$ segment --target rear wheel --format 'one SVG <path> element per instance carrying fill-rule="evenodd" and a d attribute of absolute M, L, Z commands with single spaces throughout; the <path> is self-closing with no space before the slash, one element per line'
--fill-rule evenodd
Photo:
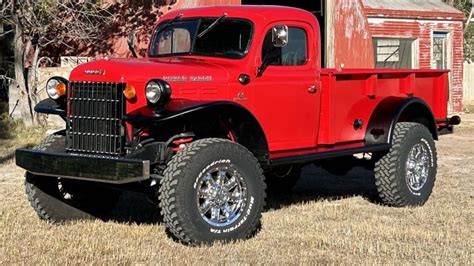
<path fill-rule="evenodd" d="M 190 244 L 207 244 L 217 241 L 231 241 L 250 237 L 258 230 L 265 199 L 265 185 L 262 170 L 256 158 L 243 146 L 223 139 L 203 139 L 191 143 L 173 157 L 165 170 L 160 189 L 160 204 L 164 221 L 168 229 L 179 241 Z"/>
<path fill-rule="evenodd" d="M 434 186 L 437 170 L 437 156 L 435 144 L 432 136 L 428 129 L 422 124 L 406 122 L 396 124 L 392 142 L 392 146 L 389 152 L 376 163 L 375 176 L 376 186 L 382 203 L 386 205 L 398 207 L 423 205 L 427 201 L 431 194 Z"/>

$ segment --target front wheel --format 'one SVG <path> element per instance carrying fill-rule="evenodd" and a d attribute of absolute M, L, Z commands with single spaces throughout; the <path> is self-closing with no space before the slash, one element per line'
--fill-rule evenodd
<path fill-rule="evenodd" d="M 69 221 L 87 219 L 106 218 L 116 205 L 122 193 L 121 191 L 112 189 L 90 182 L 52 177 L 38 176 L 27 172 L 25 180 L 25 190 L 31 205 L 41 219 L 54 223 L 60 223 Z"/>
<path fill-rule="evenodd" d="M 383 204 L 396 207 L 415 206 L 423 205 L 427 201 L 431 194 L 435 182 L 437 170 L 437 156 L 435 144 L 432 136 L 428 129 L 422 124 L 406 122 L 402 122 L 397 124 L 395 128 L 390 151 L 384 156 L 376 162 L 375 173 L 376 186 L 381 200 Z"/>
<path fill-rule="evenodd" d="M 223 139 L 202 139 L 190 144 L 172 158 L 165 170 L 160 189 L 160 205 L 163 217 L 168 230 L 180 241 L 189 244 L 209 244 L 215 241 L 231 241 L 248 238 L 258 230 L 265 199 L 265 186 L 263 172 L 256 158 L 243 146 Z"/>
<path fill-rule="evenodd" d="M 118 202 L 122 192 L 102 185 L 98 183 L 75 180 L 49 176 L 40 176 L 27 172 L 25 176 L 25 189 L 29 202 L 40 218 L 53 223 L 60 223 L 68 221 L 85 219 L 106 218 L 110 213 Z M 38 146 L 32 149 L 53 152 L 63 152 L 64 148 L 65 136 L 58 133 L 47 136 Z"/>

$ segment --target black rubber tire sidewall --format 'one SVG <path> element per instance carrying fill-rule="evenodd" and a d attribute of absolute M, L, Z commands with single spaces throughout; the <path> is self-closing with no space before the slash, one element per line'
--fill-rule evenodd
<path fill-rule="evenodd" d="M 122 193 L 122 191 L 99 186 L 100 184 L 84 181 L 64 179 L 61 182 L 71 182 L 75 187 L 79 185 L 85 187 L 80 191 L 76 191 L 75 195 L 80 198 L 73 202 L 63 199 L 58 187 L 59 177 L 44 176 L 40 176 L 27 172 L 25 175 L 25 190 L 31 205 L 40 218 L 47 220 L 54 223 L 61 223 L 66 221 L 99 218 L 106 219 L 117 203 Z M 61 134 L 62 132 L 49 135 L 39 144 L 32 149 L 36 150 L 55 152 L 64 152 L 65 136 Z"/>
<path fill-rule="evenodd" d="M 210 244 L 216 241 L 230 241 L 242 239 L 249 237 L 249 233 L 255 231 L 255 227 L 259 226 L 261 214 L 264 205 L 265 187 L 263 176 L 256 160 L 249 160 L 250 152 L 238 144 L 225 141 L 223 142 L 213 143 L 197 152 L 183 170 L 179 177 L 180 185 L 175 187 L 176 200 L 175 204 L 181 216 L 182 227 L 186 232 L 186 236 L 190 238 L 192 244 Z M 201 216 L 198 209 L 197 200 L 197 188 L 195 184 L 199 179 L 201 174 L 209 167 L 223 166 L 224 165 L 236 169 L 246 182 L 247 188 L 247 203 L 241 215 L 234 223 L 224 227 L 215 227 L 205 221 Z M 238 153 L 234 152 L 236 148 L 240 151 Z M 247 156 L 240 156 L 245 153 Z"/>
<path fill-rule="evenodd" d="M 244 227 L 240 230 L 246 231 L 251 229 L 244 228 L 247 226 L 246 221 L 252 221 L 257 215 L 255 205 L 256 197 L 260 194 L 257 176 L 252 177 L 253 173 L 244 167 L 249 162 L 241 160 L 244 158 L 237 158 L 229 154 L 224 161 L 229 160 L 231 163 L 219 163 L 214 166 L 229 166 L 239 172 L 245 180 L 247 187 L 247 203 L 240 217 L 231 225 L 224 227 L 214 227 L 204 221 L 197 208 L 196 188 L 193 186 L 187 188 L 188 195 L 194 195 L 186 198 L 187 200 L 184 206 L 194 206 L 188 210 L 192 216 L 197 217 L 197 218 L 193 224 L 199 232 L 204 232 L 201 237 L 205 239 L 207 235 L 206 230 L 214 236 L 208 240 L 211 240 L 215 238 L 228 239 L 238 239 L 241 234 L 239 228 Z M 205 165 L 206 167 L 215 162 L 222 160 L 216 158 L 214 160 L 211 159 L 200 166 Z M 219 154 L 215 154 L 215 156 L 219 156 Z M 196 180 L 200 177 L 198 176 Z"/>
<path fill-rule="evenodd" d="M 437 171 L 437 161 L 435 144 L 433 138 L 427 129 L 425 130 L 419 127 L 415 127 L 407 133 L 400 147 L 400 154 L 398 159 L 397 168 L 398 177 L 396 181 L 401 192 L 405 197 L 405 199 L 408 205 L 421 205 L 425 203 L 431 195 L 435 182 Z M 426 182 L 422 189 L 415 194 L 410 189 L 406 179 L 406 164 L 410 151 L 415 145 L 423 142 L 429 148 L 430 156 L 430 167 L 428 177 Z"/>
<path fill-rule="evenodd" d="M 25 190 L 32 207 L 41 219 L 54 223 L 61 223 L 74 220 L 95 219 L 95 217 L 88 213 L 73 206 L 69 203 L 64 201 L 61 197 L 58 189 L 57 188 L 57 178 L 40 176 L 36 176 L 27 172 L 25 180 Z"/>
<path fill-rule="evenodd" d="M 433 137 L 428 128 L 421 124 L 410 122 L 400 122 L 395 125 L 390 151 L 379 159 L 375 165 L 375 184 L 381 200 L 384 205 L 395 207 L 420 206 L 424 204 L 428 199 L 432 192 L 436 178 L 437 170 L 437 153 Z M 413 193 L 410 189 L 407 181 L 406 168 L 407 159 L 412 148 L 418 143 L 423 143 L 429 150 L 431 162 L 428 176 L 425 184 L 417 193 Z"/>

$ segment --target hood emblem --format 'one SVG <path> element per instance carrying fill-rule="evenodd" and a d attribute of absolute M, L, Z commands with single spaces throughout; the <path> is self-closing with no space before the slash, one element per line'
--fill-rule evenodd
<path fill-rule="evenodd" d="M 213 77 L 211 76 L 190 76 L 189 79 L 191 82 L 211 82 L 213 79 Z"/>
<path fill-rule="evenodd" d="M 188 82 L 186 81 L 193 82 L 212 82 L 213 80 L 213 76 L 207 75 L 209 76 L 163 76 L 163 80 L 167 81 L 168 82 Z"/>
<path fill-rule="evenodd" d="M 84 74 L 89 75 L 103 75 L 105 74 L 105 70 L 99 69 L 86 69 L 84 72 Z"/>

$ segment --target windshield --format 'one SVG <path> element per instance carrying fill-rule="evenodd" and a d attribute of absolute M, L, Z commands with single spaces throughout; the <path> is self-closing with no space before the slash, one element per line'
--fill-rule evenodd
<path fill-rule="evenodd" d="M 241 19 L 233 19 L 225 18 L 216 22 L 217 18 L 197 18 L 193 19 L 185 19 L 176 21 L 168 25 L 166 22 L 160 24 L 155 30 L 150 48 L 149 55 L 151 57 L 182 55 L 197 55 L 212 56 L 236 59 L 242 58 L 247 54 L 252 33 L 252 26 L 251 22 Z"/>

